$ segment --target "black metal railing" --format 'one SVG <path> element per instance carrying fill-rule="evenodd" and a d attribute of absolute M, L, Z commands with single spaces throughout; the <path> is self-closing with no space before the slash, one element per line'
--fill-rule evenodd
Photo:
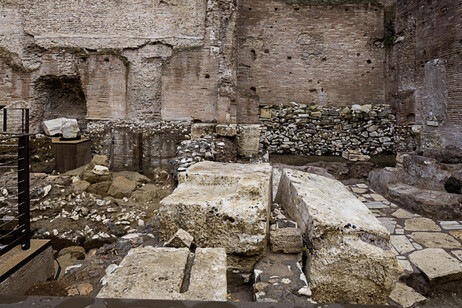
<path fill-rule="evenodd" d="M 30 196 L 29 161 L 30 157 L 29 142 L 29 110 L 18 108 L 2 108 L 3 115 L 0 136 L 0 256 L 6 253 L 17 245 L 21 245 L 22 249 L 30 249 Z"/>

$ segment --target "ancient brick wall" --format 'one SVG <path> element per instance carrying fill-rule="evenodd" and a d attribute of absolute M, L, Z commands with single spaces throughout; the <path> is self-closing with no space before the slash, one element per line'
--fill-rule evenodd
<path fill-rule="evenodd" d="M 42 107 L 50 97 L 55 98 L 60 95 L 47 85 L 64 83 L 72 97 L 78 92 L 84 107 L 62 115 L 86 119 L 128 119 L 135 121 L 184 120 L 211 122 L 235 122 L 235 89 L 236 80 L 235 57 L 235 36 L 236 2 L 232 0 L 155 1 L 101 0 L 97 1 L 51 0 L 36 1 L 26 0 L 15 1 L 5 0 L 0 3 L 0 47 L 2 62 L 1 78 L 5 80 L 0 86 L 8 94 L 0 95 L 0 101 L 10 104 L 21 103 L 32 108 L 32 127 L 38 131 L 45 114 Z M 53 101 L 61 103 L 64 96 Z M 56 112 L 67 111 L 56 107 Z M 10 72 L 13 66 L 19 69 Z"/>
<path fill-rule="evenodd" d="M 383 68 L 384 50 L 380 41 L 384 37 L 383 16 L 383 8 L 369 4 L 354 4 L 331 6 L 311 6 L 288 3 L 288 1 L 244 0 L 239 3 L 238 37 L 238 102 L 237 117 L 239 122 L 246 123 L 258 122 L 258 105 L 269 105 L 292 102 L 310 104 L 347 106 L 354 104 L 384 104 L 384 73 Z"/>
<path fill-rule="evenodd" d="M 109 55 L 94 55 L 82 59 L 80 67 L 81 82 L 86 98 L 87 112 L 86 119 L 114 119 L 125 118 L 127 114 L 127 66 L 119 56 Z"/>
<path fill-rule="evenodd" d="M 399 122 L 422 125 L 422 147 L 436 147 L 448 145 L 462 146 L 462 133 L 460 129 L 462 122 L 462 56 L 462 0 L 435 1 L 414 0 L 410 1 L 398 1 L 396 11 L 395 26 L 396 38 L 391 54 L 390 69 L 393 73 L 387 84 L 387 97 L 390 97 L 397 112 Z"/>

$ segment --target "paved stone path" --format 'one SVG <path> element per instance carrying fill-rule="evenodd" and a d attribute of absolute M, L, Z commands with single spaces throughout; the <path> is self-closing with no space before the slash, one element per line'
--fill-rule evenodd
<path fill-rule="evenodd" d="M 429 279 L 431 285 L 453 280 L 462 279 L 462 221 L 442 221 L 415 214 L 403 209 L 376 193 L 365 184 L 348 185 L 348 187 L 372 212 L 390 232 L 392 248 L 405 271 L 403 275 L 407 277 L 420 271 Z"/>

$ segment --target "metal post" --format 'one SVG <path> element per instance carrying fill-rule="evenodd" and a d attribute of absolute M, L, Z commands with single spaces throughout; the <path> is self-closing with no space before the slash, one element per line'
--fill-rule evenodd
<path fill-rule="evenodd" d="M 18 236 L 22 237 L 21 244 L 22 249 L 26 250 L 30 248 L 30 211 L 29 172 L 29 135 L 23 135 L 18 137 L 18 199 L 19 221 L 19 232 Z"/>
<path fill-rule="evenodd" d="M 25 133 L 27 133 L 28 135 L 29 131 L 29 109 L 25 109 L 25 123 L 26 121 L 25 129 Z"/>
<path fill-rule="evenodd" d="M 3 110 L 3 132 L 7 132 L 7 110 L 5 107 Z"/>
<path fill-rule="evenodd" d="M 143 174 L 143 133 L 140 132 L 138 135 L 138 145 L 139 163 L 139 173 Z"/>

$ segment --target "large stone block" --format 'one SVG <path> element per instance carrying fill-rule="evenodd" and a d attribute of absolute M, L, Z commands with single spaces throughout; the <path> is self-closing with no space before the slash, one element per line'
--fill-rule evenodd
<path fill-rule="evenodd" d="M 245 157 L 256 156 L 259 152 L 260 141 L 261 125 L 238 125 L 238 129 L 236 143 L 237 141 L 238 154 Z"/>
<path fill-rule="evenodd" d="M 319 302 L 334 303 L 384 304 L 403 270 L 390 248 L 389 233 L 372 214 L 369 209 L 350 193 L 344 185 L 335 180 L 314 174 L 285 169 L 283 172 L 276 201 L 284 207 L 292 218 L 296 221 L 302 230 L 309 249 L 305 273 L 309 280 L 309 285 L 313 293 L 313 299 Z"/>
<path fill-rule="evenodd" d="M 187 248 L 155 248 L 148 246 L 143 248 L 136 248 L 131 250 L 115 271 L 108 274 L 102 279 L 104 286 L 96 297 L 105 298 L 148 299 L 171 300 L 225 301 L 227 293 L 226 264 L 226 253 L 224 249 L 208 248 L 198 248 L 193 255 Z"/>
<path fill-rule="evenodd" d="M 203 162 L 194 165 L 179 175 L 179 185 L 171 195 L 162 200 L 159 214 L 161 235 L 164 240 L 168 240 L 180 228 L 190 233 L 194 238 L 195 244 L 199 247 L 224 247 L 229 254 L 252 258 L 254 264 L 257 258 L 265 253 L 269 223 L 269 216 L 271 204 L 271 166 L 267 164 L 231 164 L 211 162 Z M 233 266 L 239 267 L 239 262 L 232 262 Z"/>

